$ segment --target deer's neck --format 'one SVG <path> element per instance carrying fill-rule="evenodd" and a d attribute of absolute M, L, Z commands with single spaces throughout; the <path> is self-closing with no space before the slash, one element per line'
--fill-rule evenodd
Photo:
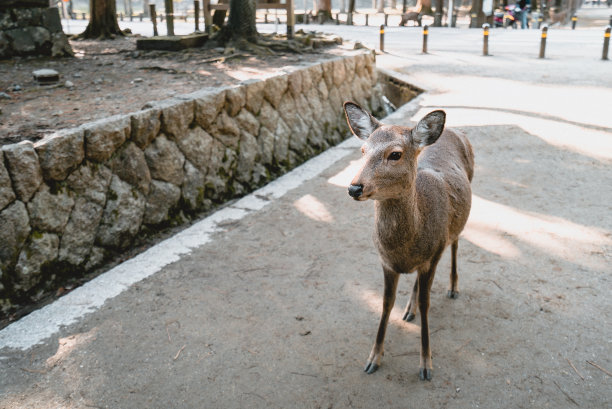
<path fill-rule="evenodd" d="M 379 240 L 384 247 L 391 248 L 395 247 L 399 245 L 411 242 L 417 238 L 417 233 L 421 231 L 420 224 L 421 220 L 418 205 L 416 189 L 412 188 L 402 196 L 398 198 L 375 201 L 375 216 L 376 232 Z"/>

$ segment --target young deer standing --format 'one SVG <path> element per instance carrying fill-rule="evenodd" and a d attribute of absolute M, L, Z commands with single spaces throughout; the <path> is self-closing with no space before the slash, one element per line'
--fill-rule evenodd
<path fill-rule="evenodd" d="M 365 372 L 370 374 L 378 369 L 383 355 L 383 343 L 390 313 L 394 304 L 399 274 L 417 272 L 417 279 L 403 318 L 407 321 L 414 320 L 417 304 L 421 315 L 421 331 L 420 380 L 431 380 L 433 367 L 429 342 L 428 312 L 430 291 L 437 265 L 445 248 L 450 244 L 452 249 L 452 263 L 448 298 L 458 297 L 456 260 L 459 235 L 467 222 L 471 205 L 471 185 L 474 163 L 472 147 L 466 137 L 448 129 L 443 131 L 446 114 L 440 110 L 429 113 L 413 128 L 383 125 L 356 104 L 346 101 L 344 108 L 349 126 L 354 135 L 366 142 L 362 145 L 363 164 L 349 187 L 349 195 L 360 202 L 369 199 L 375 200 L 375 224 L 374 241 L 380 255 L 384 276 L 384 288 L 383 309 L 376 340 L 365 367 Z"/>

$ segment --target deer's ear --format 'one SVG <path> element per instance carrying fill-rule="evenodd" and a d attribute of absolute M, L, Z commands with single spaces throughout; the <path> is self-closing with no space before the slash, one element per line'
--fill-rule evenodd
<path fill-rule="evenodd" d="M 366 111 L 357 104 L 350 102 L 344 102 L 344 109 L 348 124 L 351 131 L 354 135 L 361 139 L 366 140 L 377 128 L 381 126 L 381 123 L 379 122 Z"/>
<path fill-rule="evenodd" d="M 441 134 L 444 128 L 446 116 L 445 112 L 441 110 L 437 110 L 428 114 L 419 121 L 412 131 L 412 136 L 413 140 L 418 147 L 421 148 L 435 143 Z"/>

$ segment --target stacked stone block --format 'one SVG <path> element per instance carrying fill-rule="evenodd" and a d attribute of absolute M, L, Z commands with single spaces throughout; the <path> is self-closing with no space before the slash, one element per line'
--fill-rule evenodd
<path fill-rule="evenodd" d="M 49 0 L 1 0 L 0 5 L 0 59 L 9 58 L 13 56 L 48 55 L 55 57 L 70 56 L 73 52 L 62 29 L 58 8 L 49 8 Z"/>
<path fill-rule="evenodd" d="M 344 100 L 353 100 L 371 109 L 378 105 L 374 55 L 362 51 L 350 56 L 340 57 L 315 65 L 287 68 L 283 73 L 264 80 L 251 80 L 232 87 L 205 90 L 146 105 L 143 110 L 128 115 L 116 116 L 52 134 L 35 143 L 27 141 L 2 147 L 0 154 L 0 301 L 6 308 L 11 300 L 28 295 L 50 283 L 60 274 L 79 274 L 98 266 L 106 257 L 128 249 L 139 236 L 161 227 L 178 223 L 227 200 L 249 192 L 327 148 L 345 139 L 347 130 L 342 110 Z"/>

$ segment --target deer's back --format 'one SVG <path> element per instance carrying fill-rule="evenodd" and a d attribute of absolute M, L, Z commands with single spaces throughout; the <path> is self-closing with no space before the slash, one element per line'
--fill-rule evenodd
<path fill-rule="evenodd" d="M 469 215 L 471 204 L 471 182 L 474 170 L 474 157 L 471 145 L 467 138 L 461 133 L 448 129 L 446 129 L 435 144 L 426 147 L 419 157 L 416 185 L 420 211 L 425 223 L 425 229 L 428 224 L 433 228 L 438 230 L 429 233 L 438 236 L 442 234 L 446 237 L 447 242 L 456 240 L 466 223 Z"/>

